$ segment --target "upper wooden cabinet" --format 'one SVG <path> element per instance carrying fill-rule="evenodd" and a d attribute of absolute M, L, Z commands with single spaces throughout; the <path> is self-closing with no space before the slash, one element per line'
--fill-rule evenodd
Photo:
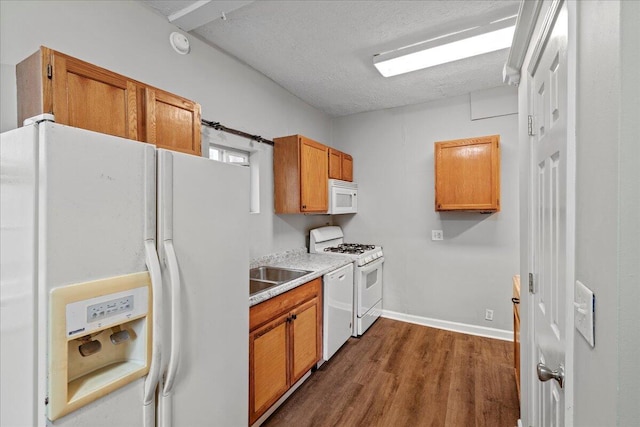
<path fill-rule="evenodd" d="M 147 87 L 145 91 L 145 109 L 146 133 L 145 142 L 154 143 L 157 147 L 193 154 L 201 154 L 201 135 L 200 131 L 201 113 L 199 104 L 158 89 Z"/>
<path fill-rule="evenodd" d="M 341 166 L 342 176 L 341 180 L 352 182 L 353 180 L 353 159 L 351 155 L 342 152 L 342 161 Z"/>
<path fill-rule="evenodd" d="M 16 66 L 18 105 L 18 127 L 27 118 L 44 113 L 53 113 L 57 123 L 155 144 L 160 147 L 200 155 L 200 106 L 196 103 L 45 47 L 41 49 Z"/>
<path fill-rule="evenodd" d="M 328 212 L 328 189 L 329 147 L 300 135 L 292 135 L 274 139 L 274 205 L 276 213 L 317 213 Z"/>
<path fill-rule="evenodd" d="M 329 179 L 337 179 L 351 182 L 353 179 L 353 159 L 350 155 L 331 148 L 329 148 Z"/>
<path fill-rule="evenodd" d="M 496 212 L 500 210 L 500 164 L 499 135 L 488 136 L 448 141 L 436 142 L 434 155 L 435 159 L 435 211 L 469 211 Z"/>
<path fill-rule="evenodd" d="M 332 148 L 329 148 L 329 179 L 342 179 L 342 159 L 341 152 Z"/>
<path fill-rule="evenodd" d="M 137 109 L 137 82 L 120 75 L 49 49 L 43 47 L 16 66 L 18 103 L 18 125 L 21 126 L 24 119 L 43 113 L 53 113 L 58 123 L 131 139 L 139 140 Z"/>

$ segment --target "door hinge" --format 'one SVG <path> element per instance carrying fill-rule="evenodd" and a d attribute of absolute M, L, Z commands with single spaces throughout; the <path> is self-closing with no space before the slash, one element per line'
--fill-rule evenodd
<path fill-rule="evenodd" d="M 48 79 L 52 79 L 52 66 L 51 64 L 47 64 L 47 75 Z"/>
<path fill-rule="evenodd" d="M 529 293 L 533 294 L 535 293 L 534 286 L 534 278 L 533 273 L 529 273 L 528 275 L 529 279 Z"/>
<path fill-rule="evenodd" d="M 534 118 L 532 115 L 528 115 L 528 135 L 530 136 L 534 136 L 533 126 Z"/>

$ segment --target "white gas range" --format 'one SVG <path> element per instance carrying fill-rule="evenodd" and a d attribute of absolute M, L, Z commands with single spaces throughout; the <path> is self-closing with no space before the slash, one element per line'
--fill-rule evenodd
<path fill-rule="evenodd" d="M 337 226 L 326 226 L 310 231 L 310 253 L 330 253 L 334 255 L 347 256 L 354 260 L 353 328 L 352 335 L 356 337 L 362 335 L 375 321 L 382 313 L 382 298 L 383 268 L 384 258 L 381 246 L 358 244 L 344 243 L 344 236 L 341 228 Z"/>

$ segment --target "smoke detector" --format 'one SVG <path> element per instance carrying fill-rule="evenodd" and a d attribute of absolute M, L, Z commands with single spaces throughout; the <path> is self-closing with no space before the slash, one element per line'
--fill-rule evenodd
<path fill-rule="evenodd" d="M 173 48 L 176 52 L 180 54 L 185 55 L 190 52 L 190 45 L 189 41 L 187 37 L 181 33 L 177 32 L 172 32 L 169 37 L 170 43 Z"/>

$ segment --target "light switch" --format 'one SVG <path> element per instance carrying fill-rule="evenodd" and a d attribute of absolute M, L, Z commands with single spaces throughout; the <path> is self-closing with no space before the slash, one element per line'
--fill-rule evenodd
<path fill-rule="evenodd" d="M 432 240 L 434 241 L 439 240 L 443 240 L 443 231 L 441 230 L 432 230 Z"/>
<path fill-rule="evenodd" d="M 582 334 L 589 344 L 593 347 L 595 346 L 594 335 L 595 298 L 592 291 L 579 281 L 576 282 L 574 301 L 574 321 L 576 329 Z"/>

